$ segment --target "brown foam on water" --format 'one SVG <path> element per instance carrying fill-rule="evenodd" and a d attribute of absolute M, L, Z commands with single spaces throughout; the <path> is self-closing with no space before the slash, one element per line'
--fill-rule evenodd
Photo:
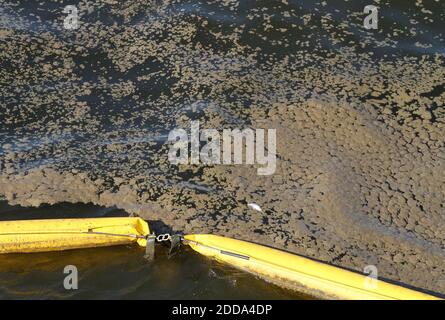
<path fill-rule="evenodd" d="M 11 40 L 4 45 L 3 55 L 21 72 L 1 71 L 2 80 L 10 85 L 0 89 L 4 98 L 21 100 L 1 107 L 4 127 L 18 137 L 2 145 L 0 192 L 11 205 L 38 206 L 43 203 L 80 202 L 117 207 L 150 220 L 161 220 L 177 231 L 218 234 L 261 243 L 360 271 L 367 265 L 376 265 L 380 276 L 421 288 L 445 294 L 445 212 L 444 89 L 444 56 L 440 54 L 384 59 L 350 48 L 325 52 L 316 44 L 313 51 L 299 50 L 282 56 L 263 53 L 263 48 L 241 42 L 240 37 L 251 30 L 246 25 L 226 26 L 219 33 L 209 27 L 214 21 L 198 15 L 186 18 L 169 14 L 160 6 L 156 22 L 110 26 L 99 22 L 86 24 L 73 36 L 76 46 L 50 32 L 32 35 L 6 28 L 0 31 L 0 37 Z M 167 159 L 168 145 L 161 138 L 173 127 L 188 127 L 192 119 L 199 119 L 203 128 L 277 128 L 277 170 L 273 176 L 258 176 L 255 166 L 171 166 Z M 135 2 L 136 7 L 122 8 L 109 3 L 114 13 L 130 23 L 144 2 Z M 325 22 L 324 28 L 339 41 L 347 30 L 347 24 L 333 28 L 334 22 Z M 255 30 L 251 36 L 264 37 L 280 48 L 275 36 Z M 198 37 L 224 44 L 224 49 L 214 49 Z M 167 82 L 168 91 L 160 92 L 154 84 L 157 80 Z M 246 207 L 251 201 L 261 206 L 262 213 Z M 27 60 L 30 56 L 38 59 L 31 64 Z M 266 20 L 264 24 L 272 28 L 273 22 Z M 289 35 L 282 38 L 284 48 Z M 368 36 L 366 44 L 374 44 Z M 96 62 L 88 66 L 88 58 Z M 263 16 L 253 11 L 253 17 Z M 98 80 L 88 80 L 95 74 Z M 111 64 L 102 67 L 101 61 Z"/>

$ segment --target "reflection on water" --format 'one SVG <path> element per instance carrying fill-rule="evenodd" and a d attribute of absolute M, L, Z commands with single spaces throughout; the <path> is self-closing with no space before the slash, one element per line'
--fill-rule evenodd
<path fill-rule="evenodd" d="M 210 260 L 184 247 L 172 256 L 168 257 L 168 248 L 158 244 L 156 261 L 148 263 L 143 257 L 144 249 L 134 246 L 123 246 L 44 253 L 2 255 L 0 265 L 0 299 L 162 299 L 298 299 L 302 297 L 232 268 Z M 56 206 L 33 209 L 11 207 L 2 202 L 0 206 L 1 220 L 22 219 L 77 217 L 118 216 L 123 214 L 121 210 L 99 208 L 94 206 L 61 204 Z M 66 265 L 75 265 L 79 273 L 78 290 L 65 290 L 63 286 L 64 275 L 63 270 Z"/>

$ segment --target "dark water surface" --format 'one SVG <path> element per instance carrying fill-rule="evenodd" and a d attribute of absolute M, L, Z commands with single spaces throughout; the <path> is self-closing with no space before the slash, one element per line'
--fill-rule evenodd
<path fill-rule="evenodd" d="M 99 216 L 120 213 L 100 208 L 118 208 L 181 232 L 219 234 L 272 246 L 359 271 L 374 264 L 382 277 L 445 295 L 445 218 L 444 214 L 445 192 L 445 0 L 339 0 L 335 1 L 287 0 L 118 0 L 108 1 L 68 0 L 0 0 L 0 197 L 12 205 L 27 207 L 61 203 L 93 203 L 102 207 L 63 204 L 38 209 L 2 208 L 0 219 Z M 118 298 L 136 297 L 201 298 L 296 298 L 293 294 L 202 258 L 185 250 L 168 260 L 163 254 L 152 266 L 144 262 L 138 248 L 109 248 L 58 253 L 0 257 L 0 297 L 33 298 L 63 297 Z M 176 165 L 167 159 L 172 142 L 166 138 L 174 127 L 190 131 L 191 121 L 199 121 L 202 129 L 275 129 L 277 134 L 277 167 L 273 175 L 258 176 L 255 165 Z M 77 264 L 81 273 L 80 289 L 74 293 L 61 290 L 64 265 Z M 80 26 L 75 31 L 64 28 L 64 5 L 78 6 Z M 364 29 L 364 6 L 372 4 L 379 8 L 378 29 Z M 252 210 L 247 203 L 257 203 L 263 210 Z"/>
<path fill-rule="evenodd" d="M 156 248 L 157 257 L 154 262 L 148 262 L 143 258 L 144 250 L 136 246 L 120 246 L 45 253 L 23 254 L 8 254 L 0 256 L 0 299 L 176 299 L 301 299 L 305 297 L 270 284 L 255 277 L 201 256 L 187 247 L 183 247 L 169 258 L 167 248 L 159 244 Z M 118 216 L 126 216 L 123 211 L 115 209 L 107 209 L 89 205 L 62 204 L 31 209 L 9 206 L 1 201 L 0 206 L 0 220 L 51 218 Z M 67 265 L 76 265 L 79 275 L 78 290 L 64 290 L 63 281 L 66 276 L 63 271 Z"/>

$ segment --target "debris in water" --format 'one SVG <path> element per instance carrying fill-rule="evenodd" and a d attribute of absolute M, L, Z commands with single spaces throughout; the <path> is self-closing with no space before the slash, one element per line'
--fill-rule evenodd
<path fill-rule="evenodd" d="M 260 206 L 258 204 L 254 203 L 248 203 L 248 207 L 252 209 L 257 211 L 262 212 L 262 210 Z"/>

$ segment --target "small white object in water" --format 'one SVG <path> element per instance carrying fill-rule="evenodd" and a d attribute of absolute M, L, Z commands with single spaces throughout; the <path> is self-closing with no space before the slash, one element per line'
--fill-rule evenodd
<path fill-rule="evenodd" d="M 261 213 L 262 210 L 260 206 L 258 204 L 254 203 L 248 203 L 248 205 L 247 203 L 248 207 L 257 211 L 260 211 Z"/>

